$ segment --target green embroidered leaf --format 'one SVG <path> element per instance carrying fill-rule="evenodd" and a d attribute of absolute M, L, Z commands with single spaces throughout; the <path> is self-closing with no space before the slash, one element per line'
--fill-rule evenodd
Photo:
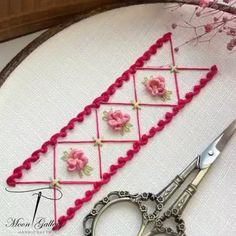
<path fill-rule="evenodd" d="M 93 169 L 91 166 L 87 165 L 85 167 L 88 171 L 92 171 Z"/>
<path fill-rule="evenodd" d="M 85 168 L 83 171 L 83 172 L 86 176 L 90 176 L 91 175 L 90 172 L 91 171 L 89 171 Z"/>
<path fill-rule="evenodd" d="M 161 95 L 161 99 L 164 103 L 165 99 L 165 96 L 163 95 L 162 97 Z"/>
<path fill-rule="evenodd" d="M 124 133 L 124 129 L 125 128 L 121 129 L 121 130 L 120 132 L 123 137 Z"/>
<path fill-rule="evenodd" d="M 128 126 L 124 126 L 123 129 L 125 132 L 130 132 L 130 128 Z"/>
<path fill-rule="evenodd" d="M 68 157 L 69 153 L 67 151 L 63 151 L 63 156 L 60 158 L 65 161 L 69 158 Z"/>
<path fill-rule="evenodd" d="M 108 119 L 108 113 L 109 112 L 105 111 L 104 110 L 102 119 L 105 121 L 109 120 Z"/>
<path fill-rule="evenodd" d="M 148 80 L 148 79 L 149 78 L 145 77 L 143 82 L 142 82 L 145 86 L 147 84 Z"/>
<path fill-rule="evenodd" d="M 68 155 L 63 155 L 61 158 L 62 160 L 67 161 L 68 159 Z"/>
<path fill-rule="evenodd" d="M 78 171 L 78 173 L 81 179 L 83 176 L 83 172 L 82 171 Z"/>

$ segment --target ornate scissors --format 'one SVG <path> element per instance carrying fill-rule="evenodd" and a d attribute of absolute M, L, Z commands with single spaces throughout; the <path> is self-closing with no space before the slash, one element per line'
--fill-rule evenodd
<path fill-rule="evenodd" d="M 150 193 L 132 194 L 126 191 L 115 191 L 110 193 L 95 205 L 91 212 L 86 216 L 83 222 L 84 230 L 84 234 L 87 236 L 95 236 L 95 232 L 98 221 L 103 212 L 112 205 L 124 201 L 131 202 L 137 206 L 141 213 L 142 217 L 142 224 L 137 235 L 139 236 L 143 235 L 145 229 L 148 224 L 153 223 L 153 227 L 150 232 L 145 235 L 150 236 L 161 234 L 164 234 L 174 236 L 186 236 L 185 231 L 185 224 L 182 215 L 184 209 L 189 201 L 196 191 L 199 184 L 210 168 L 211 166 L 221 153 L 229 140 L 232 136 L 236 129 L 236 120 L 235 120 L 199 155 L 178 175 L 161 191 L 157 194 Z M 190 184 L 183 191 L 170 207 L 166 211 L 162 210 L 164 206 L 176 191 L 183 183 L 190 174 L 196 169 L 199 171 Z M 151 201 L 155 203 L 155 208 L 151 214 L 149 208 L 148 210 L 147 202 Z M 165 226 L 165 221 L 172 218 L 176 227 Z"/>

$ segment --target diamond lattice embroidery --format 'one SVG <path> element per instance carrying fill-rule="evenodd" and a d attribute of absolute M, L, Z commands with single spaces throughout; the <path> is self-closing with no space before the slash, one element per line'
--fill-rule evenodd
<path fill-rule="evenodd" d="M 53 205 L 54 209 L 53 213 L 55 222 L 57 222 L 58 209 L 56 189 L 60 187 L 62 193 L 69 185 L 77 187 L 81 186 L 82 191 L 91 190 L 91 187 L 104 180 L 104 174 L 106 174 L 113 163 L 116 163 L 117 158 L 122 155 L 134 144 L 142 140 L 142 136 L 152 127 L 156 126 L 157 122 L 163 118 L 167 112 L 180 104 L 185 95 L 199 80 L 203 76 L 210 71 L 210 68 L 187 67 L 176 65 L 171 37 L 168 33 L 168 39 L 165 39 L 163 47 L 155 54 L 145 61 L 144 65 L 136 67 L 135 73 L 131 73 L 130 78 L 122 87 L 117 89 L 107 102 L 102 101 L 99 107 L 92 110 L 90 115 L 84 118 L 83 123 L 71 128 L 66 137 L 59 137 L 56 141 L 51 150 L 46 150 L 48 155 L 37 164 L 38 167 L 25 175 L 22 180 L 15 181 L 18 177 L 14 178 L 11 176 L 8 180 L 8 185 L 21 184 L 32 184 L 51 185 L 54 192 L 54 201 Z M 63 152 L 71 149 L 78 149 L 84 151 L 92 168 L 91 174 L 80 176 L 75 172 L 68 172 L 66 168 L 66 162 L 62 160 Z M 103 112 L 112 110 L 120 110 L 125 113 L 129 114 L 132 126 L 129 131 L 122 135 L 118 132 L 114 132 L 103 119 Z M 170 100 L 163 100 L 158 97 L 150 96 L 143 83 L 145 78 L 150 78 L 160 76 L 165 77 L 166 83 L 166 87 L 171 91 Z M 59 225 L 57 229 L 63 226 L 65 219 L 59 218 Z M 41 168 L 45 168 L 45 176 L 40 176 Z M 78 209 L 75 209 L 73 213 L 67 213 L 67 215 L 72 214 L 81 207 L 78 203 Z M 191 78 L 189 78 L 189 71 L 193 72 Z M 62 214 L 66 210 L 64 209 L 58 211 Z M 17 167 L 14 173 L 17 173 Z M 74 196 L 77 198 L 82 196 Z"/>

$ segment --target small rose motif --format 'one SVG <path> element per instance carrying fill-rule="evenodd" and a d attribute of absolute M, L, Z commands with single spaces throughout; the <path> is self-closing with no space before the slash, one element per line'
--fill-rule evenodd
<path fill-rule="evenodd" d="M 89 176 L 92 173 L 90 173 L 93 169 L 88 164 L 88 159 L 82 150 L 78 149 L 72 149 L 68 152 L 69 151 L 64 151 L 64 155 L 61 158 L 67 162 L 67 170 L 70 172 L 78 172 L 79 175 L 82 179 L 83 175 Z"/>
<path fill-rule="evenodd" d="M 87 229 L 89 228 L 85 229 L 85 235 L 90 235 L 91 233 L 91 229 Z"/>
<path fill-rule="evenodd" d="M 178 230 L 184 232 L 186 228 L 184 223 L 180 223 L 182 224 L 178 224 L 177 227 Z"/>
<path fill-rule="evenodd" d="M 146 76 L 144 79 L 144 81 L 143 83 L 146 88 L 146 89 L 152 96 L 156 96 L 160 97 L 162 101 L 169 100 L 170 100 L 170 95 L 173 93 L 165 88 L 165 78 L 161 76 L 158 76 L 154 78 L 152 75 L 149 80 Z"/>
<path fill-rule="evenodd" d="M 159 219 L 158 218 L 155 222 L 155 225 L 159 228 L 163 226 L 163 222 Z"/>
<path fill-rule="evenodd" d="M 122 135 L 126 132 L 130 132 L 130 127 L 131 129 L 132 125 L 133 124 L 129 123 L 130 119 L 130 115 L 128 114 L 123 113 L 119 110 L 114 110 L 116 111 L 110 110 L 109 112 L 105 111 L 103 112 L 104 116 L 103 115 L 103 120 L 107 121 L 107 124 L 111 127 L 113 131 L 117 131 L 121 133 Z"/>

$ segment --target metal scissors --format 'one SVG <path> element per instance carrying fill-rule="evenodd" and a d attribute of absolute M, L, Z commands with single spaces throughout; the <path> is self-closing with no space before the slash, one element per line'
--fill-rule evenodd
<path fill-rule="evenodd" d="M 183 211 L 189 201 L 196 191 L 199 184 L 214 162 L 218 157 L 236 130 L 236 118 L 213 142 L 209 144 L 205 150 L 199 155 L 178 175 L 162 190 L 156 194 L 151 193 L 131 194 L 126 191 L 115 191 L 110 193 L 95 205 L 91 212 L 85 217 L 83 222 L 84 232 L 85 236 L 95 236 L 95 232 L 98 221 L 103 212 L 112 205 L 124 201 L 131 202 L 137 206 L 142 216 L 142 224 L 137 235 L 142 236 L 143 235 L 147 225 L 151 223 L 153 224 L 151 231 L 146 234 L 146 236 L 151 236 L 161 234 L 176 236 L 186 236 L 185 231 L 185 223 L 182 217 Z M 197 170 L 197 174 L 190 184 L 184 189 L 177 199 L 170 206 L 167 210 L 163 209 L 165 205 L 171 198 L 178 188 L 183 184 L 186 179 L 194 170 Z M 147 205 L 148 201 L 154 202 L 155 206 L 151 214 Z M 166 221 L 172 219 L 175 227 L 171 226 L 165 226 Z"/>

